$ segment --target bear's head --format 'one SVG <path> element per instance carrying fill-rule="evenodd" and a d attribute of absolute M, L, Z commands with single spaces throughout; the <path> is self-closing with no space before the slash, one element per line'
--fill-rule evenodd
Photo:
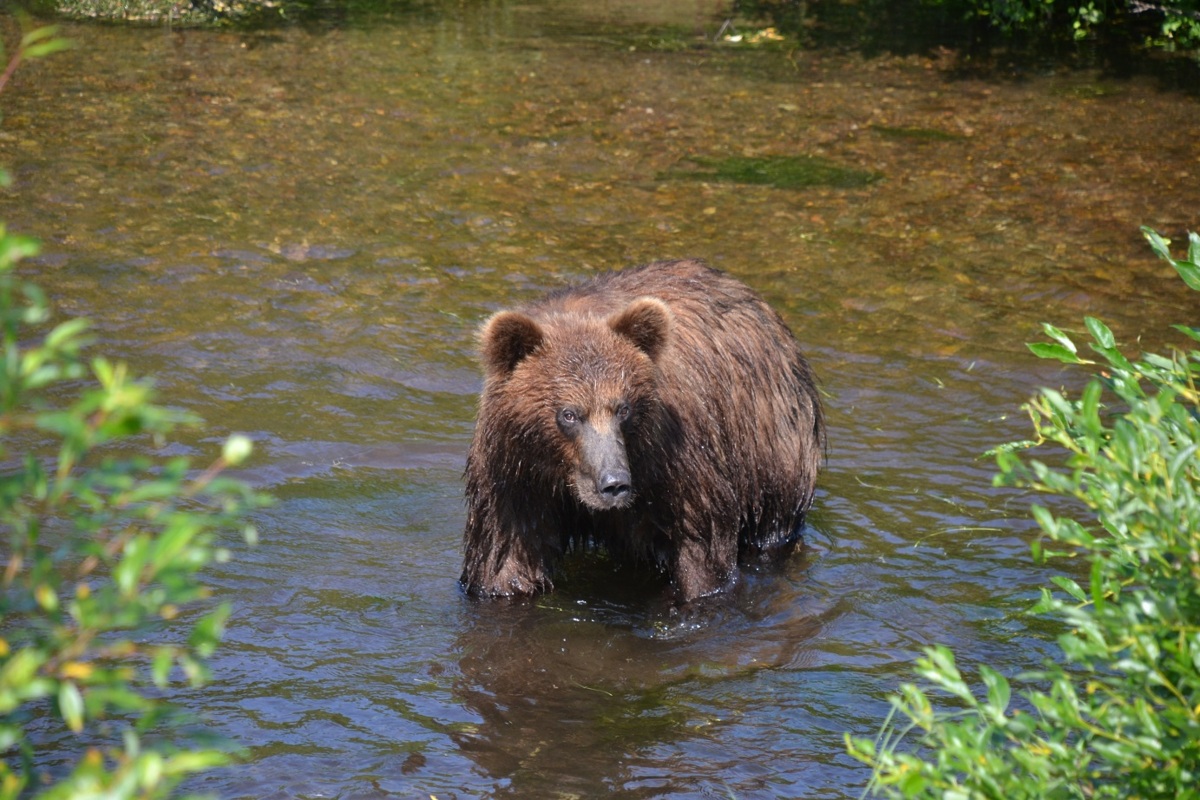
<path fill-rule="evenodd" d="M 657 365 L 671 337 L 672 313 L 658 298 L 642 297 L 607 317 L 570 309 L 543 314 L 536 319 L 522 312 L 506 311 L 493 316 L 481 330 L 481 351 L 486 380 L 480 415 L 489 417 L 491 431 L 511 439 L 496 445 L 508 452 L 503 467 L 540 475 L 554 490 L 566 486 L 583 506 L 598 511 L 629 507 L 639 487 L 635 482 L 639 444 L 653 440 L 646 432 L 654 426 L 659 404 L 656 389 Z"/>

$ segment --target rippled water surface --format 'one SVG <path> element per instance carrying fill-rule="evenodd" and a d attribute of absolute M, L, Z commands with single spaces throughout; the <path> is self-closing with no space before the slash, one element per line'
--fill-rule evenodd
<path fill-rule="evenodd" d="M 949 643 L 964 664 L 985 660 L 1016 671 L 1052 650 L 1019 613 L 1046 575 L 1029 564 L 1027 499 L 991 488 L 987 447 L 1027 435 L 1020 404 L 1037 385 L 1079 382 L 1024 351 L 1042 319 L 1077 328 L 1084 313 L 1106 318 L 1123 341 L 1162 344 L 1172 323 L 1196 320 L 1197 302 L 1139 240 L 1142 223 L 1175 237 L 1200 226 L 1200 107 L 1189 97 L 1090 73 L 1041 74 L 1020 82 L 952 78 L 943 61 L 712 45 L 721 7 L 708 3 L 496 3 L 435 5 L 356 27 L 246 33 L 70 26 L 77 49 L 22 68 L 3 97 L 0 157 L 16 180 L 0 197 L 0 220 L 44 241 L 44 253 L 25 270 L 49 290 L 60 312 L 94 319 L 102 349 L 157 377 L 165 401 L 198 411 L 210 424 L 175 447 L 207 459 L 227 432 L 248 432 L 259 444 L 247 476 L 281 500 L 257 519 L 263 541 L 211 575 L 236 609 L 210 685 L 193 702 L 213 728 L 247 748 L 244 763 L 197 779 L 192 788 L 225 797 L 856 797 L 866 776 L 843 752 L 842 732 L 873 733 L 921 645 Z M 524 605 L 468 603 L 456 589 L 464 511 L 460 478 L 479 382 L 472 352 L 474 327 L 490 312 L 596 271 L 657 258 L 699 256 L 757 287 L 794 327 L 824 384 L 831 447 L 805 552 L 779 570 L 747 575 L 730 597 L 678 616 L 651 590 L 601 564 L 581 564 L 556 594 Z M 880 177 L 858 188 L 787 188 L 679 178 L 681 166 L 734 156 L 814 156 Z"/>

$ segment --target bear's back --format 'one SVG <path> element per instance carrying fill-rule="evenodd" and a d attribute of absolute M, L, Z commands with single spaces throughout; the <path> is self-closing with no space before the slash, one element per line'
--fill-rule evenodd
<path fill-rule="evenodd" d="M 714 330 L 711 325 L 731 313 L 750 314 L 752 324 L 763 324 L 786 331 L 786 326 L 758 295 L 742 283 L 698 260 L 675 260 L 655 262 L 599 275 L 589 281 L 553 291 L 525 309 L 536 318 L 559 314 L 577 314 L 607 316 L 620 310 L 637 297 L 654 297 L 666 303 L 676 315 L 676 322 L 687 330 L 706 330 L 714 334 L 720 334 L 720 327 Z"/>
<path fill-rule="evenodd" d="M 779 315 L 754 291 L 736 279 L 697 260 L 660 261 L 600 275 L 587 282 L 551 292 L 525 310 L 537 319 L 588 317 L 606 317 L 617 312 L 639 297 L 654 297 L 664 302 L 673 314 L 671 340 L 672 357 L 662 362 L 667 374 L 681 372 L 684 379 L 707 377 L 720 385 L 746 371 L 760 373 L 759 378 L 770 382 L 797 367 L 811 379 L 794 337 Z"/>

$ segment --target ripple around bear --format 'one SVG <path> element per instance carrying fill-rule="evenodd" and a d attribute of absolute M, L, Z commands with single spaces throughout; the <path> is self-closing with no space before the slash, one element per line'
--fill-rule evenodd
<path fill-rule="evenodd" d="M 660 262 L 600 276 L 587 283 L 552 293 L 519 311 L 502 311 L 485 322 L 480 335 L 485 383 L 466 469 L 467 518 L 462 586 L 475 596 L 521 596 L 549 590 L 556 565 L 568 548 L 600 546 L 622 561 L 643 561 L 665 571 L 683 602 L 722 590 L 734 580 L 739 559 L 785 556 L 799 539 L 824 453 L 824 423 L 815 379 L 794 338 L 779 316 L 747 286 L 697 260 Z"/>

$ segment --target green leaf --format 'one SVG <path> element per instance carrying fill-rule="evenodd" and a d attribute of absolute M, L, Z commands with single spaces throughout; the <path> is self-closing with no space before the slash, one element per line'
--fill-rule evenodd
<path fill-rule="evenodd" d="M 1168 475 L 1172 483 L 1185 480 L 1186 476 L 1181 475 L 1181 471 L 1194 459 L 1198 449 L 1200 449 L 1200 443 L 1192 443 L 1178 452 L 1171 460 L 1168 467 Z"/>
<path fill-rule="evenodd" d="M 1189 235 L 1189 261 L 1180 261 L 1172 258 L 1169 247 L 1170 241 L 1166 239 L 1148 227 L 1143 227 L 1142 231 L 1153 249 L 1158 256 L 1172 265 L 1187 285 L 1194 290 L 1200 290 L 1200 247 L 1197 243 L 1200 239 L 1195 232 Z"/>
<path fill-rule="evenodd" d="M 1141 230 L 1143 234 L 1156 254 L 1164 260 L 1171 261 L 1169 249 L 1169 240 L 1164 239 L 1162 236 L 1152 229 L 1146 226 L 1142 226 Z"/>
<path fill-rule="evenodd" d="M 997 671 L 986 665 L 980 665 L 980 675 L 987 689 L 988 704 L 997 712 L 1001 714 L 1007 709 L 1010 698 L 1010 686 L 1008 681 Z"/>
<path fill-rule="evenodd" d="M 873 759 L 876 753 L 876 749 L 875 742 L 865 737 L 854 737 L 848 732 L 843 732 L 843 738 L 849 754 L 859 760 L 869 764 Z"/>
<path fill-rule="evenodd" d="M 141 580 L 142 572 L 150 555 L 146 536 L 137 536 L 126 543 L 123 553 L 123 557 L 114 570 L 113 577 L 120 591 L 125 597 L 130 598 L 136 595 Z"/>
<path fill-rule="evenodd" d="M 1063 332 L 1056 327 L 1048 323 L 1043 323 L 1042 327 L 1045 333 L 1072 353 L 1075 353 L 1077 349 L 1073 341 Z"/>
<path fill-rule="evenodd" d="M 903 792 L 905 796 L 912 797 L 921 795 L 925 790 L 928 784 L 928 781 L 919 769 L 909 769 L 904 772 L 896 786 Z M 946 792 L 943 797 L 949 800 L 950 793 Z"/>
<path fill-rule="evenodd" d="M 0 752 L 6 752 L 11 748 L 22 738 L 23 732 L 20 726 L 5 723 L 0 725 Z"/>
<path fill-rule="evenodd" d="M 223 604 L 197 621 L 189 638 L 189 643 L 201 656 L 206 657 L 212 654 L 224 633 L 225 625 L 231 610 L 229 604 Z"/>
<path fill-rule="evenodd" d="M 1043 586 L 1040 590 L 1040 596 L 1039 601 L 1029 608 L 1027 613 L 1034 615 L 1043 614 L 1058 607 L 1058 601 L 1056 601 L 1050 591 Z"/>
<path fill-rule="evenodd" d="M 20 42 L 20 48 L 23 49 L 34 43 L 52 38 L 58 33 L 58 25 L 50 25 L 35 29 L 24 34 Z"/>
<path fill-rule="evenodd" d="M 1032 353 L 1039 358 L 1048 359 L 1055 359 L 1068 364 L 1081 364 L 1088 363 L 1078 357 L 1074 349 L 1069 349 L 1059 344 L 1041 343 L 1030 343 L 1026 345 Z"/>
<path fill-rule="evenodd" d="M 52 614 L 58 611 L 60 604 L 57 590 L 53 585 L 46 583 L 39 583 L 34 590 L 34 597 L 39 606 L 45 611 Z"/>
<path fill-rule="evenodd" d="M 58 704 L 61 715 L 68 726 L 73 732 L 78 733 L 82 731 L 84 722 L 84 701 L 81 693 L 75 683 L 70 681 L 64 681 L 60 686 L 58 697 Z"/>
<path fill-rule="evenodd" d="M 1087 602 L 1087 596 L 1076 581 L 1064 576 L 1054 576 L 1049 580 L 1057 586 L 1065 591 L 1074 599 L 1082 603 Z"/>
<path fill-rule="evenodd" d="M 1059 524 L 1057 520 L 1049 510 L 1043 506 L 1037 505 L 1031 506 L 1031 513 L 1040 526 L 1049 536 L 1056 537 L 1059 528 Z"/>
<path fill-rule="evenodd" d="M 175 754 L 166 760 L 164 771 L 167 775 L 178 776 L 222 766 L 230 763 L 230 757 L 226 754 L 216 750 L 194 750 Z"/>
<path fill-rule="evenodd" d="M 1171 372 L 1175 370 L 1175 362 L 1168 358 L 1154 353 L 1143 353 L 1142 358 L 1146 363 L 1164 371 Z"/>
<path fill-rule="evenodd" d="M 200 521 L 187 515 L 173 520 L 152 544 L 148 562 L 151 567 L 151 579 L 174 564 L 178 563 L 201 529 Z"/>
<path fill-rule="evenodd" d="M 31 685 L 37 672 L 48 659 L 47 654 L 32 648 L 22 648 L 12 655 L 0 669 L 0 687 L 9 686 L 13 687 Z M 4 707 L 0 704 L 0 713 L 7 713 Z M 37 695 L 26 695 L 32 697 Z"/>
<path fill-rule="evenodd" d="M 28 237 L 12 235 L 4 235 L 0 240 L 0 263 L 14 263 L 26 257 L 35 255 L 41 250 L 38 240 Z M 33 298 L 35 305 L 44 305 L 37 303 L 37 298 Z"/>
<path fill-rule="evenodd" d="M 105 713 L 108 708 L 116 709 L 122 712 L 147 711 L 153 707 L 155 701 L 145 698 L 136 691 L 118 684 L 107 686 L 90 686 L 85 699 L 87 712 L 91 717 L 98 717 Z"/>
<path fill-rule="evenodd" d="M 114 368 L 111 362 L 102 357 L 97 357 L 92 360 L 92 370 L 100 384 L 106 388 L 110 388 L 114 382 Z"/>
<path fill-rule="evenodd" d="M 1176 330 L 1183 333 L 1190 338 L 1196 341 L 1200 341 L 1200 328 L 1181 324 L 1171 326 Z"/>
<path fill-rule="evenodd" d="M 169 678 L 170 672 L 174 662 L 174 649 L 167 647 L 160 647 L 155 650 L 152 662 L 152 678 L 156 686 L 162 687 L 166 686 Z"/>
<path fill-rule="evenodd" d="M 1103 348 L 1096 344 L 1092 344 L 1091 348 L 1102 356 L 1116 369 L 1132 372 L 1133 367 L 1131 363 L 1116 347 Z"/>
<path fill-rule="evenodd" d="M 59 38 L 32 45 L 24 48 L 23 53 L 24 57 L 29 58 L 38 58 L 70 48 L 72 43 L 68 40 Z"/>
<path fill-rule="evenodd" d="M 1170 262 L 1187 285 L 1194 290 L 1200 290 L 1200 265 L 1192 262 L 1171 260 Z"/>
<path fill-rule="evenodd" d="M 1099 417 L 1099 403 L 1103 388 L 1099 381 L 1093 381 L 1088 383 L 1083 392 L 1080 401 L 1080 413 L 1081 421 L 1088 432 L 1098 439 L 1102 432 L 1102 424 Z"/>
<path fill-rule="evenodd" d="M 962 679 L 961 674 L 956 666 L 953 652 L 944 646 L 938 645 L 934 647 L 925 649 L 927 659 L 919 670 L 926 679 L 972 705 L 977 703 L 966 683 Z"/>
<path fill-rule="evenodd" d="M 135 769 L 138 779 L 138 785 L 144 789 L 153 789 L 157 787 L 162 778 L 164 769 L 164 758 L 157 752 L 149 751 L 142 754 L 135 764 Z"/>
<path fill-rule="evenodd" d="M 73 318 L 58 325 L 46 336 L 45 343 L 47 347 L 54 349 L 60 349 L 77 338 L 90 327 L 90 322 L 84 318 Z"/>
<path fill-rule="evenodd" d="M 1101 321 L 1095 318 L 1089 316 L 1085 318 L 1085 323 L 1089 331 L 1101 348 L 1109 349 L 1115 346 L 1115 339 L 1110 329 Z"/>

